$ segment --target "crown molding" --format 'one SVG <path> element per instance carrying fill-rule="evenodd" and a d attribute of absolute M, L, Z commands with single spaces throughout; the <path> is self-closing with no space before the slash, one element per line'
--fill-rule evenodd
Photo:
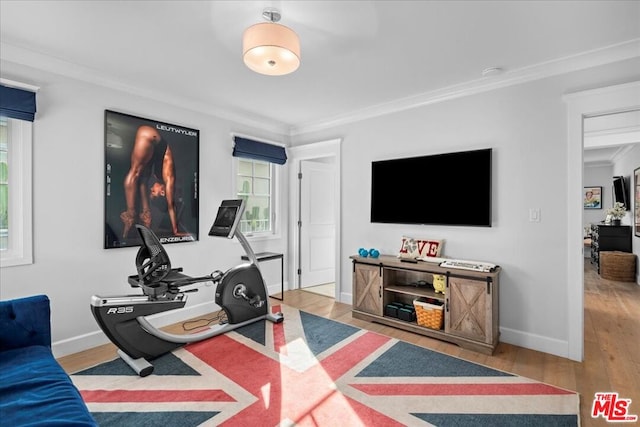
<path fill-rule="evenodd" d="M 284 135 L 293 136 L 314 132 L 394 113 L 468 96 L 558 75 L 633 58 L 640 56 L 640 38 L 625 42 L 506 72 L 498 76 L 486 77 L 424 93 L 418 94 L 316 121 L 292 125 L 274 121 L 265 117 L 241 111 L 234 111 L 226 107 L 220 107 L 183 97 L 166 96 L 155 91 L 146 90 L 123 82 L 101 73 L 97 70 L 82 66 L 0 41 L 0 59 L 22 65 L 51 72 L 60 75 L 187 109 L 195 112 L 208 114 L 218 118 Z"/>
<path fill-rule="evenodd" d="M 365 108 L 348 114 L 334 116 L 323 120 L 291 127 L 290 136 L 299 135 L 322 130 L 380 116 L 476 94 L 576 71 L 633 58 L 640 56 L 640 38 L 569 56 L 562 58 L 508 71 L 498 76 L 486 77 L 428 92 L 415 95 Z"/>
<path fill-rule="evenodd" d="M 614 164 L 618 162 L 623 160 L 629 156 L 631 151 L 635 148 L 635 144 L 629 144 L 622 146 L 612 155 L 610 159 L 612 164 Z"/>
<path fill-rule="evenodd" d="M 640 143 L 640 126 L 629 126 L 613 129 L 609 129 L 597 131 L 584 132 L 584 142 L 583 142 L 585 149 L 612 146 L 616 146 L 635 143 Z"/>
<path fill-rule="evenodd" d="M 218 118 L 288 136 L 289 130 L 289 125 L 285 123 L 275 122 L 271 119 L 243 111 L 234 111 L 226 107 L 219 107 L 184 97 L 169 96 L 159 92 L 148 90 L 122 82 L 97 70 L 72 63 L 58 58 L 6 43 L 0 41 L 0 59 L 17 64 L 49 72 L 115 90 L 124 92 L 166 104 L 183 108 L 194 112 L 207 114 Z"/>

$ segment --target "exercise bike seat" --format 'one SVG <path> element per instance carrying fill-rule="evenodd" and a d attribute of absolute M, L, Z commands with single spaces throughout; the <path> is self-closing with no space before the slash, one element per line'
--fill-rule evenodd
<path fill-rule="evenodd" d="M 144 226 L 136 224 L 136 228 L 141 236 L 142 243 L 136 257 L 136 263 L 137 275 L 128 276 L 128 281 L 131 286 L 142 288 L 144 294 L 153 299 L 175 299 L 180 292 L 198 292 L 196 288 L 186 291 L 182 291 L 181 287 L 215 279 L 213 275 L 198 277 L 192 277 L 182 273 L 183 268 L 171 268 L 171 262 L 167 253 L 156 235 L 151 230 Z"/>
<path fill-rule="evenodd" d="M 190 276 L 179 273 L 183 271 L 182 266 L 178 268 L 172 268 L 169 273 L 161 280 L 152 282 L 147 285 L 152 286 L 159 283 L 165 283 L 169 284 L 175 282 L 181 282 L 186 280 L 184 279 L 190 279 Z M 127 276 L 128 282 L 131 287 L 140 287 L 141 280 L 139 274 Z"/>
<path fill-rule="evenodd" d="M 163 281 L 166 276 L 170 274 L 171 270 L 171 263 L 168 255 L 156 235 L 148 228 L 138 224 L 135 225 L 142 240 L 141 246 L 136 256 L 136 267 L 138 275 L 139 283 L 147 285 Z"/>

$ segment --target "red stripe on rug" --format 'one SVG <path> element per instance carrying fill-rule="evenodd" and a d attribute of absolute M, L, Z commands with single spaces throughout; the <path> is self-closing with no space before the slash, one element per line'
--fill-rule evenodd
<path fill-rule="evenodd" d="M 353 341 L 324 359 L 321 362 L 322 367 L 330 376 L 334 380 L 345 374 L 349 370 L 366 357 L 371 355 L 375 351 L 390 340 L 390 338 L 379 334 L 368 332 Z"/>
<path fill-rule="evenodd" d="M 575 394 L 574 392 L 568 391 L 544 384 L 538 383 L 533 383 L 497 384 L 493 383 L 487 384 L 439 384 L 349 384 L 354 388 L 359 390 L 369 395 L 429 395 L 433 396 L 440 395 L 558 395 Z"/>
<path fill-rule="evenodd" d="M 155 390 L 151 391 L 147 390 L 132 391 L 128 390 L 82 390 L 81 393 L 83 400 L 88 403 L 111 403 L 134 402 L 235 402 L 235 399 L 225 392 L 217 389 L 210 389 L 206 390 Z"/>
<path fill-rule="evenodd" d="M 208 340 L 188 345 L 186 349 L 228 378 L 255 396 L 257 400 L 249 404 L 221 425 L 277 425 L 286 419 L 303 424 L 328 416 L 339 422 L 349 421 L 367 425 L 392 426 L 398 423 L 379 412 L 349 398 L 336 389 L 334 380 L 350 370 L 391 338 L 371 333 L 365 333 L 320 362 L 302 372 L 298 372 L 238 342 L 226 335 L 221 335 Z"/>
<path fill-rule="evenodd" d="M 283 355 L 287 355 L 286 339 L 285 335 L 284 322 L 273 324 L 272 330 L 273 332 L 273 339 L 274 351 L 275 351 Z M 281 309 L 280 305 L 271 306 L 273 313 L 278 313 Z"/>
<path fill-rule="evenodd" d="M 243 387 L 255 395 L 259 395 L 263 386 L 267 384 L 279 382 L 281 366 L 279 362 L 272 359 L 231 338 L 227 335 L 219 335 L 207 340 L 189 344 L 184 348 L 200 359 L 217 370 L 222 374 Z"/>

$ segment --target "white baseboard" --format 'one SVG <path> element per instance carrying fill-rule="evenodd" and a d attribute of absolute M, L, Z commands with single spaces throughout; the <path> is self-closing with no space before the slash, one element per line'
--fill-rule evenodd
<path fill-rule="evenodd" d="M 275 295 L 281 297 L 281 291 L 283 289 L 285 293 L 288 289 L 289 291 L 288 282 L 284 282 L 284 286 L 281 289 L 281 285 L 278 283 L 270 285 L 267 285 L 267 289 L 270 296 L 274 296 Z"/>
<path fill-rule="evenodd" d="M 534 334 L 527 333 L 520 331 L 501 327 L 499 341 L 529 349 L 551 354 L 569 359 L 569 345 L 568 341 L 564 341 Z"/>
<path fill-rule="evenodd" d="M 341 292 L 339 296 L 339 297 L 338 301 L 347 304 L 352 305 L 353 302 L 352 295 L 351 293 L 347 293 Z"/>

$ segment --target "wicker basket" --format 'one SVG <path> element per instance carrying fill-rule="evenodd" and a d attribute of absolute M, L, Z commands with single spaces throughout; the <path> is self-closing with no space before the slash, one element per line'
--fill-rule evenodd
<path fill-rule="evenodd" d="M 426 298 L 421 297 L 413 301 L 416 312 L 416 319 L 418 325 L 438 330 L 442 329 L 444 317 L 443 314 L 443 305 L 439 305 L 426 302 Z"/>
<path fill-rule="evenodd" d="M 627 282 L 635 282 L 636 266 L 636 254 L 617 251 L 604 251 L 600 253 L 600 276 L 605 279 Z"/>

